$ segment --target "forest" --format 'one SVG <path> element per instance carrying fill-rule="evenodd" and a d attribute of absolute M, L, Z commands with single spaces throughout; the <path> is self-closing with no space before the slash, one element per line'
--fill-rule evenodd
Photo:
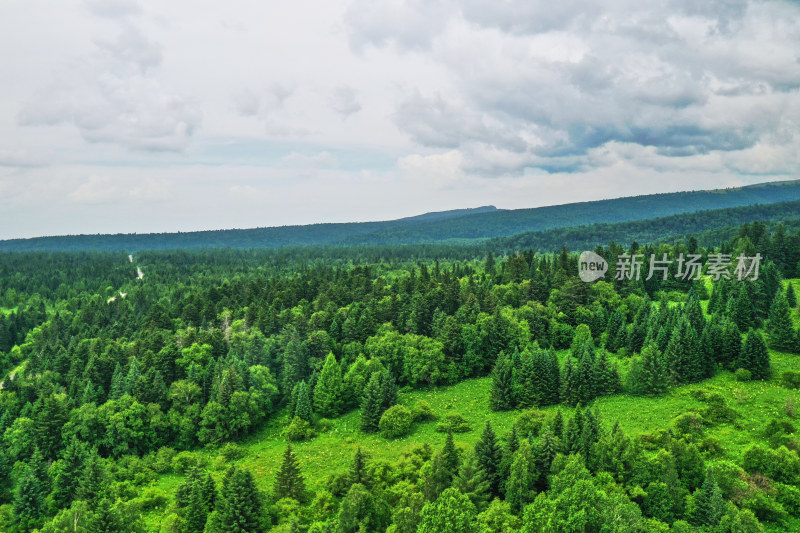
<path fill-rule="evenodd" d="M 625 234 L 600 225 L 592 249 L 612 266 L 605 278 L 589 284 L 578 279 L 579 242 L 566 245 L 563 233 L 466 244 L 435 243 L 400 246 L 169 249 L 132 251 L 8 251 L 0 255 L 0 530 L 12 532 L 210 532 L 397 533 L 791 531 L 800 530 L 800 393 L 800 238 L 793 203 L 775 204 L 775 216 L 742 223 L 759 205 L 712 214 L 720 223 L 688 230 L 685 218 L 640 225 Z M 690 253 L 706 262 L 715 254 L 729 254 L 734 263 L 719 279 L 681 275 L 677 259 Z M 615 276 L 614 265 L 621 254 L 642 254 L 644 275 L 664 256 L 672 260 L 664 278 Z M 762 257 L 757 279 L 739 280 L 733 273 L 736 257 Z M 491 211 L 463 216 L 498 216 Z"/>

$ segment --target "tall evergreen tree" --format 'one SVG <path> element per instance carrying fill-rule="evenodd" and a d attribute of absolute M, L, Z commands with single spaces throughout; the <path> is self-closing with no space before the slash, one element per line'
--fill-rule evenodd
<path fill-rule="evenodd" d="M 399 402 L 399 394 L 395 378 L 387 368 L 380 375 L 381 414 L 386 410 Z"/>
<path fill-rule="evenodd" d="M 306 491 L 304 478 L 300 470 L 300 466 L 296 457 L 292 451 L 291 445 L 288 445 L 284 453 L 281 465 L 276 477 L 274 488 L 274 495 L 276 500 L 288 497 L 301 502 L 305 501 L 307 495 Z"/>
<path fill-rule="evenodd" d="M 479 464 L 484 473 L 489 484 L 490 493 L 492 497 L 496 497 L 500 495 L 500 468 L 503 457 L 502 449 L 498 442 L 495 434 L 489 421 L 488 420 L 480 439 L 475 445 L 475 454 Z"/>
<path fill-rule="evenodd" d="M 794 309 L 798 307 L 798 302 L 796 294 L 792 282 L 788 282 L 786 290 L 786 297 L 788 305 L 790 309 Z"/>
<path fill-rule="evenodd" d="M 313 414 L 309 388 L 305 381 L 301 381 L 297 386 L 296 401 L 295 411 L 294 415 L 299 418 L 308 422 L 312 422 Z"/>
<path fill-rule="evenodd" d="M 666 350 L 665 355 L 673 375 L 673 379 L 680 383 L 686 383 L 695 382 L 707 377 L 708 365 L 702 352 L 697 334 L 687 318 L 682 318 L 673 332 Z"/>
<path fill-rule="evenodd" d="M 511 362 L 505 352 L 501 352 L 498 357 L 493 369 L 489 403 L 492 410 L 499 411 L 504 411 L 512 409 L 516 406 L 513 387 L 514 386 L 513 371 Z"/>
<path fill-rule="evenodd" d="M 368 488 L 372 487 L 372 480 L 367 470 L 367 459 L 360 446 L 359 446 L 354 456 L 348 476 L 348 482 L 350 485 L 358 483 Z"/>
<path fill-rule="evenodd" d="M 224 475 L 216 507 L 220 531 L 234 533 L 259 533 L 264 531 L 264 508 L 263 497 L 257 488 L 252 473 L 248 470 L 231 467 Z"/>
<path fill-rule="evenodd" d="M 85 467 L 85 460 L 88 453 L 86 444 L 81 441 L 73 438 L 62 453 L 61 466 L 53 481 L 53 491 L 52 496 L 54 506 L 59 509 L 68 508 L 77 495 L 82 474 Z"/>
<path fill-rule="evenodd" d="M 719 358 L 720 363 L 726 368 L 730 370 L 735 370 L 734 365 L 741 355 L 742 347 L 742 336 L 741 331 L 733 320 L 726 318 L 723 321 L 723 332 L 722 351 Z"/>
<path fill-rule="evenodd" d="M 329 352 L 326 359 L 314 389 L 314 409 L 320 416 L 327 417 L 335 417 L 340 413 L 341 405 L 341 397 L 342 375 L 340 366 L 333 354 Z"/>
<path fill-rule="evenodd" d="M 658 395 L 667 391 L 669 380 L 669 371 L 663 354 L 653 345 L 648 345 L 642 351 L 640 356 L 633 360 L 628 376 L 628 389 L 632 394 L 641 395 Z"/>
<path fill-rule="evenodd" d="M 702 486 L 696 490 L 694 495 L 695 507 L 693 521 L 697 526 L 713 527 L 717 526 L 725 511 L 725 503 L 720 489 L 714 478 L 712 469 L 709 468 Z"/>
<path fill-rule="evenodd" d="M 770 374 L 770 360 L 768 350 L 761 334 L 757 331 L 751 329 L 748 333 L 745 342 L 741 355 L 736 364 L 736 368 L 743 368 L 750 371 L 753 379 L 767 379 Z"/>
<path fill-rule="evenodd" d="M 792 321 L 788 301 L 784 293 L 778 291 L 772 303 L 768 321 L 766 327 L 767 336 L 770 347 L 776 350 L 790 352 L 795 350 L 795 332 Z"/>
<path fill-rule="evenodd" d="M 479 512 L 487 507 L 489 495 L 489 483 L 486 479 L 485 473 L 480 467 L 477 458 L 474 454 L 469 454 L 462 463 L 457 477 L 453 480 L 453 487 L 457 489 L 463 494 L 467 496 Z"/>
<path fill-rule="evenodd" d="M 535 483 L 538 477 L 533 470 L 534 462 L 532 449 L 530 444 L 527 439 L 523 439 L 518 450 L 514 454 L 510 470 L 508 479 L 505 486 L 506 490 L 505 499 L 511 506 L 513 512 L 518 513 L 529 503 L 532 501 L 535 494 Z"/>
<path fill-rule="evenodd" d="M 364 390 L 364 396 L 361 405 L 360 429 L 365 432 L 376 432 L 378 429 L 379 422 L 383 412 L 382 406 L 381 387 L 381 374 L 378 372 L 373 372 Z"/>

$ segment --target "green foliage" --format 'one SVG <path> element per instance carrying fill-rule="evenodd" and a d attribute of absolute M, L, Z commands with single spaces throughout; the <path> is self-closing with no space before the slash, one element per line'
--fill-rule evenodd
<path fill-rule="evenodd" d="M 476 522 L 477 512 L 475 507 L 468 497 L 455 488 L 448 488 L 440 494 L 436 501 L 426 504 L 421 513 L 421 521 L 417 533 L 439 533 L 445 531 L 452 533 L 478 533 Z"/>
<path fill-rule="evenodd" d="M 442 432 L 463 433 L 471 431 L 469 424 L 465 418 L 459 413 L 447 413 L 436 426 L 436 432 Z"/>
<path fill-rule="evenodd" d="M 403 405 L 394 405 L 385 411 L 380 419 L 379 426 L 379 430 L 382 437 L 389 439 L 397 438 L 407 435 L 410 431 L 412 423 L 414 419 L 411 411 Z"/>

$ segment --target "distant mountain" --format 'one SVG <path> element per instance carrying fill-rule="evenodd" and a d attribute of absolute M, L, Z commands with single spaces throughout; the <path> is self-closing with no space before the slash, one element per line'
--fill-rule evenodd
<path fill-rule="evenodd" d="M 464 243 L 554 229 L 642 220 L 703 211 L 800 200 L 800 179 L 724 189 L 645 195 L 527 209 L 501 210 L 493 206 L 428 213 L 396 220 L 373 222 L 320 224 L 263 228 L 151 234 L 79 235 L 0 241 L 0 251 L 25 250 L 120 250 L 131 251 L 149 249 L 237 247 L 242 248 L 273 248 L 314 245 L 337 246 L 377 246 L 389 244 Z"/>

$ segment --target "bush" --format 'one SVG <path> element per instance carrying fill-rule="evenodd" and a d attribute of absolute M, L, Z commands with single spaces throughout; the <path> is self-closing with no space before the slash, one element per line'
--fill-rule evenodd
<path fill-rule="evenodd" d="M 415 404 L 412 410 L 412 416 L 415 421 L 421 421 L 434 420 L 436 417 L 431 407 L 427 401 L 423 400 L 418 400 Z"/>
<path fill-rule="evenodd" d="M 752 381 L 752 374 L 748 369 L 740 368 L 735 371 L 735 377 L 737 381 L 743 382 Z"/>
<path fill-rule="evenodd" d="M 471 428 L 466 420 L 460 413 L 452 413 L 445 415 L 444 419 L 436 426 L 436 431 L 444 433 L 450 431 L 454 433 L 462 433 L 471 431 Z"/>
<path fill-rule="evenodd" d="M 314 431 L 311 427 L 308 421 L 302 419 L 302 418 L 295 416 L 289 425 L 283 430 L 283 436 L 290 442 L 310 439 L 314 437 Z"/>
<path fill-rule="evenodd" d="M 784 403 L 784 410 L 786 414 L 789 418 L 795 418 L 797 412 L 797 408 L 796 401 L 795 397 L 791 396 L 792 397 L 787 397 Z"/>
<path fill-rule="evenodd" d="M 201 455 L 195 452 L 186 451 L 182 451 L 175 455 L 172 461 L 173 467 L 173 471 L 178 474 L 184 475 L 190 470 L 195 467 L 200 468 L 205 466 L 205 458 Z"/>
<path fill-rule="evenodd" d="M 233 443 L 225 443 L 220 450 L 220 455 L 224 457 L 228 462 L 232 462 L 241 459 L 247 455 L 247 450 L 241 446 L 237 444 Z"/>
<path fill-rule="evenodd" d="M 520 436 L 527 437 L 531 436 L 535 437 L 538 436 L 546 418 L 546 412 L 533 408 L 531 409 L 527 409 L 520 414 L 515 421 L 514 424 L 516 426 Z"/>
<path fill-rule="evenodd" d="M 800 388 L 800 371 L 786 371 L 782 373 L 781 381 L 781 385 L 786 388 L 796 389 Z"/>
<path fill-rule="evenodd" d="M 160 474 L 169 473 L 173 467 L 173 460 L 177 452 L 173 449 L 168 447 L 161 447 L 155 454 L 152 465 L 155 471 Z"/>
<path fill-rule="evenodd" d="M 379 422 L 379 430 L 381 435 L 385 438 L 389 439 L 402 437 L 409 433 L 413 419 L 412 412 L 406 407 L 402 405 L 394 405 L 384 412 Z"/>
<path fill-rule="evenodd" d="M 704 430 L 704 420 L 702 416 L 693 412 L 688 412 L 677 416 L 673 421 L 673 425 L 675 428 L 677 434 L 690 440 L 701 435 Z"/>

